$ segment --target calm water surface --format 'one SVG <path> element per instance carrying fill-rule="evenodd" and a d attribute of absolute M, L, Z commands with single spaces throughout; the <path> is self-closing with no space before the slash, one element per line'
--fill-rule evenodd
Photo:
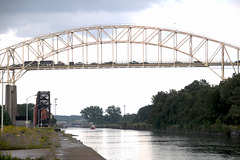
<path fill-rule="evenodd" d="M 224 136 L 192 134 L 166 133 L 156 133 L 149 131 L 124 130 L 118 129 L 98 129 L 93 130 L 86 128 L 67 128 L 64 132 L 69 133 L 76 135 L 75 138 L 82 141 L 85 145 L 91 147 L 101 155 L 108 160 L 173 160 L 223 160 L 227 159 L 234 160 L 240 160 L 240 140 L 236 138 L 229 138 Z"/>

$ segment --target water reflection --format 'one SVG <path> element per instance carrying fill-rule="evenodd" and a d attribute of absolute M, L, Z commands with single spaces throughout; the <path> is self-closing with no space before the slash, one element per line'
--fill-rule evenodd
<path fill-rule="evenodd" d="M 227 137 L 221 136 L 214 136 L 195 134 L 164 133 L 154 133 L 150 131 L 121 130 L 119 129 L 99 129 L 91 130 L 87 128 L 68 128 L 65 133 L 70 133 L 77 136 L 75 138 L 79 139 L 86 145 L 92 148 L 100 154 L 105 158 L 109 160 L 148 160 L 163 159 L 169 160 L 173 159 L 184 160 L 197 159 L 201 160 L 222 159 L 240 159 L 240 143 L 239 139 L 231 139 Z"/>

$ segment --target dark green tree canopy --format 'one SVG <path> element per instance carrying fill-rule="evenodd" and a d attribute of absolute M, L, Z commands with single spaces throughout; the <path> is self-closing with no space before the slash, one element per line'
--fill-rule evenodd
<path fill-rule="evenodd" d="M 25 103 L 23 104 L 18 104 L 17 107 L 17 117 L 26 117 L 26 104 Z M 32 119 L 33 115 L 33 109 L 35 106 L 35 104 L 29 103 L 28 106 L 28 113 L 29 119 Z"/>
<path fill-rule="evenodd" d="M 109 106 L 106 110 L 106 115 L 105 115 L 108 122 L 111 123 L 116 123 L 120 121 L 121 121 L 121 116 L 122 118 L 121 114 L 121 110 L 120 107 L 116 107 L 113 105 L 111 106 Z"/>
<path fill-rule="evenodd" d="M 4 111 L 3 114 L 4 115 L 3 118 L 3 125 L 11 125 L 11 120 L 9 115 L 7 111 Z M 2 118 L 1 116 L 2 116 L 1 112 L 2 114 L 2 106 L 0 106 L 0 124 L 1 126 L 1 122 Z"/>
<path fill-rule="evenodd" d="M 240 125 L 240 75 L 233 75 L 233 77 L 221 82 L 220 84 L 215 86 L 211 86 L 206 80 L 194 81 L 179 91 L 173 90 L 166 92 L 161 91 L 152 97 L 152 105 L 140 108 L 138 113 L 142 122 L 146 122 L 146 116 L 147 118 L 147 122 L 151 123 L 154 127 L 164 129 L 167 127 L 177 125 L 186 127 L 191 129 L 195 126 L 198 126 L 215 124 L 216 122 L 229 125 Z M 149 116 L 143 113 L 149 113 Z"/>
<path fill-rule="evenodd" d="M 152 105 L 150 105 L 140 108 L 137 114 L 139 115 L 139 120 L 143 122 L 148 122 L 149 118 L 150 112 Z"/>
<path fill-rule="evenodd" d="M 101 108 L 98 106 L 89 106 L 91 107 L 87 107 L 82 110 L 81 110 L 80 114 L 89 122 L 93 122 L 94 124 L 98 124 L 102 123 L 103 117 L 103 112 L 102 108 Z"/>

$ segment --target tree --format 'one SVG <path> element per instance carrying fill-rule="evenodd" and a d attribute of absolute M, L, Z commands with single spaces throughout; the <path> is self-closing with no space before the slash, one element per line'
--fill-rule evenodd
<path fill-rule="evenodd" d="M 3 124 L 6 125 L 11 125 L 11 120 L 9 115 L 7 111 L 4 111 Z M 3 108 L 1 106 L 0 108 L 0 123 L 1 125 L 2 116 L 1 118 L 2 114 L 1 113 L 2 113 L 1 109 Z"/>
<path fill-rule="evenodd" d="M 26 104 L 18 104 L 17 107 L 17 118 L 24 119 L 22 118 L 26 119 Z M 28 105 L 28 119 L 32 121 L 33 121 L 33 109 L 35 106 L 34 104 L 30 103 Z"/>
<path fill-rule="evenodd" d="M 141 122 L 148 122 L 149 121 L 150 109 L 152 106 L 153 105 L 150 105 L 140 108 L 138 112 L 139 118 Z"/>
<path fill-rule="evenodd" d="M 98 124 L 102 123 L 103 119 L 103 112 L 102 108 L 101 108 L 98 106 L 89 106 L 91 107 L 87 107 L 82 110 L 81 110 L 80 114 L 89 122 L 93 122 L 94 124 Z"/>
<path fill-rule="evenodd" d="M 129 123 L 138 123 L 139 121 L 140 116 L 137 114 L 131 114 L 127 113 L 129 114 L 124 115 L 124 122 Z"/>
<path fill-rule="evenodd" d="M 117 123 L 121 121 L 121 116 L 122 118 L 121 114 L 121 110 L 120 107 L 116 107 L 113 105 L 111 106 L 110 106 L 106 109 L 106 113 L 108 114 L 105 115 L 106 119 L 110 124 Z"/>

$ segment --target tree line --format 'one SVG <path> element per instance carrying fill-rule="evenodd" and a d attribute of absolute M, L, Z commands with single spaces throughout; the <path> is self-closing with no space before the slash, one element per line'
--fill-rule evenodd
<path fill-rule="evenodd" d="M 122 118 L 121 114 L 121 110 L 120 107 L 116 107 L 113 105 L 107 108 L 105 112 L 106 114 L 104 115 L 103 113 L 103 109 L 98 106 L 92 106 L 84 108 L 80 113 L 81 113 L 82 117 L 84 117 L 89 122 L 93 122 L 95 124 L 102 124 L 106 123 L 111 124 L 119 123 L 120 122 Z"/>
<path fill-rule="evenodd" d="M 126 128 L 132 128 L 131 126 L 134 124 L 140 123 L 139 115 L 137 114 L 127 114 L 122 116 L 120 107 L 117 107 L 113 105 L 111 106 L 109 106 L 104 112 L 103 109 L 101 107 L 97 106 L 92 106 L 84 108 L 80 113 L 82 117 L 88 121 L 88 122 L 92 122 L 96 125 L 103 127 L 107 127 Z"/>
<path fill-rule="evenodd" d="M 141 120 L 145 121 L 151 124 L 154 128 L 163 129 L 167 129 L 173 127 L 177 127 L 177 129 L 203 130 L 207 130 L 213 126 L 214 131 L 223 131 L 223 126 L 236 126 L 240 125 L 240 75 L 233 75 L 233 77 L 220 82 L 220 84 L 214 86 L 209 84 L 206 80 L 194 81 L 179 91 L 173 90 L 166 92 L 161 91 L 152 97 L 152 105 L 146 106 L 142 108 L 138 111 L 139 116 L 143 117 Z"/>
<path fill-rule="evenodd" d="M 93 106 L 87 107 L 80 112 L 84 118 L 97 124 L 110 123 L 108 124 L 117 123 L 121 125 L 132 124 L 139 124 L 139 123 L 150 126 L 156 129 L 176 129 L 180 130 L 184 129 L 191 130 L 220 132 L 224 131 L 226 126 L 240 126 L 240 75 L 233 75 L 233 77 L 220 82 L 220 85 L 211 85 L 205 80 L 195 81 L 178 91 L 173 89 L 168 92 L 161 91 L 152 96 L 152 104 L 140 108 L 137 114 L 128 114 L 121 117 L 121 111 L 119 107 L 111 106 L 106 109 L 105 115 L 103 115 L 103 109 L 97 106 Z"/>
<path fill-rule="evenodd" d="M 108 107 L 105 111 L 98 106 L 93 106 L 87 107 L 80 111 L 81 116 L 85 118 L 89 122 L 94 122 L 94 124 L 117 124 L 122 127 L 133 126 L 141 129 L 141 125 L 150 127 L 157 129 L 199 130 L 222 132 L 226 127 L 233 126 L 237 129 L 240 129 L 240 75 L 233 75 L 232 78 L 221 81 L 219 85 L 211 85 L 205 80 L 195 81 L 178 91 L 173 89 L 168 92 L 160 91 L 155 95 L 152 96 L 152 104 L 143 107 L 135 114 L 127 114 L 122 117 L 120 108 L 113 105 Z M 26 116 L 26 104 L 18 104 L 17 110 L 18 118 Z M 9 116 L 6 111 L 4 113 L 4 124 L 7 125 L 11 123 Z M 34 104 L 29 103 L 29 120 L 33 119 L 32 115 Z"/>

